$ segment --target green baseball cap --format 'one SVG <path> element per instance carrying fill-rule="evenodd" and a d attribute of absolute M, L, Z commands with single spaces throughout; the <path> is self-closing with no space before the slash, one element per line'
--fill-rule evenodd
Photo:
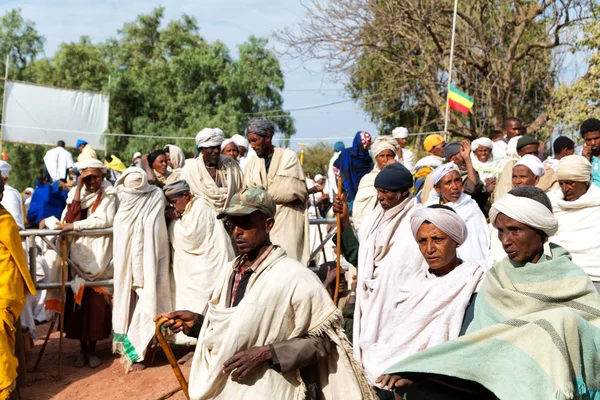
<path fill-rule="evenodd" d="M 255 188 L 247 188 L 241 192 L 234 195 L 228 207 L 217 216 L 218 220 L 227 216 L 240 216 L 249 215 L 256 211 L 260 211 L 267 217 L 274 217 L 276 210 L 276 205 L 272 196 L 267 192 L 263 190 Z"/>

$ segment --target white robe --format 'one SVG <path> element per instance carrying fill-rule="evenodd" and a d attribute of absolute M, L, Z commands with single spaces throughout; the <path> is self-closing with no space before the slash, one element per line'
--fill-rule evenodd
<path fill-rule="evenodd" d="M 334 201 L 337 194 L 337 177 L 335 171 L 335 167 L 333 166 L 334 162 L 338 159 L 341 152 L 335 152 L 329 162 L 328 169 L 328 173 L 326 183 L 326 189 L 325 191 L 329 196 L 332 202 Z"/>
<path fill-rule="evenodd" d="M 575 201 L 566 201 L 560 188 L 548 194 L 553 206 L 553 212 L 559 224 L 558 232 L 548 240 L 565 248 L 571 254 L 573 262 L 583 268 L 593 282 L 600 282 L 600 187 L 591 183 L 588 191 Z"/>
<path fill-rule="evenodd" d="M 415 166 L 414 163 L 414 153 L 410 150 L 406 148 L 402 148 L 402 160 L 398 160 L 411 172 L 413 172 Z M 398 159 L 398 157 L 395 158 Z"/>
<path fill-rule="evenodd" d="M 20 194 L 16 189 L 9 185 L 5 183 L 4 186 L 4 194 L 2 199 L 0 202 L 4 207 L 13 217 L 19 229 L 21 230 L 25 229 L 24 222 L 23 207 L 23 203 L 22 198 Z M 0 179 L 2 179 L 1 175 Z"/>
<path fill-rule="evenodd" d="M 353 328 L 354 354 L 360 360 L 371 384 L 375 386 L 375 381 L 389 365 L 390 356 L 401 351 L 404 344 L 396 341 L 397 330 L 406 317 L 403 312 L 399 312 L 394 298 L 406 282 L 422 270 L 424 261 L 417 244 L 413 238 L 410 223 L 410 216 L 418 206 L 415 199 L 412 195 L 399 205 L 385 212 L 379 204 L 364 222 L 359 232 L 359 245 L 355 311 Z"/>
<path fill-rule="evenodd" d="M 415 172 L 418 168 L 425 166 L 426 166 L 430 167 L 434 169 L 444 163 L 444 158 L 442 157 L 437 156 L 433 155 L 427 155 L 419 160 L 414 167 Z"/>
<path fill-rule="evenodd" d="M 60 179 L 66 179 L 68 169 L 73 167 L 74 163 L 71 153 L 62 147 L 57 147 L 47 151 L 43 159 L 44 163 L 52 182 L 54 182 Z"/>
<path fill-rule="evenodd" d="M 352 214 L 352 225 L 358 232 L 361 224 L 368 215 L 374 210 L 377 205 L 377 191 L 374 185 L 375 179 L 380 171 L 376 165 L 375 168 L 369 173 L 363 176 L 360 181 L 353 205 Z"/>

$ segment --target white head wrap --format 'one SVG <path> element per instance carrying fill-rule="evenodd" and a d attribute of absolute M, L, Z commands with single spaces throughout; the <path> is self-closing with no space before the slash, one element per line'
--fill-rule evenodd
<path fill-rule="evenodd" d="M 403 127 L 397 127 L 392 131 L 392 135 L 394 139 L 405 138 L 409 137 L 408 136 L 408 132 L 407 128 Z"/>
<path fill-rule="evenodd" d="M 179 147 L 175 145 L 166 145 L 164 150 L 168 150 L 171 162 L 173 169 L 183 168 L 186 159 L 184 151 Z"/>
<path fill-rule="evenodd" d="M 234 140 L 230 138 L 225 140 L 221 143 L 221 151 L 223 151 L 228 144 L 232 143 L 236 145 L 237 148 L 237 145 Z"/>
<path fill-rule="evenodd" d="M 410 218 L 411 228 L 415 240 L 417 240 L 417 233 L 422 224 L 427 221 L 431 223 L 441 230 L 453 239 L 459 246 L 463 244 L 467 238 L 468 234 L 467 228 L 463 220 L 456 212 L 441 208 L 434 208 L 429 207 L 425 208 L 421 208 L 415 211 Z"/>
<path fill-rule="evenodd" d="M 141 158 L 142 156 L 141 152 L 135 152 L 132 157 L 132 159 Z"/>
<path fill-rule="evenodd" d="M 558 180 L 562 180 L 578 182 L 589 182 L 591 179 L 591 164 L 585 157 L 578 155 L 564 156 L 560 161 L 559 160 L 556 174 Z"/>
<path fill-rule="evenodd" d="M 489 149 L 493 149 L 493 142 L 492 140 L 488 138 L 483 137 L 477 139 L 472 142 L 471 147 L 471 148 L 473 152 L 477 150 L 480 146 L 483 146 L 489 148 Z"/>
<path fill-rule="evenodd" d="M 220 146 L 223 141 L 223 131 L 218 128 L 205 128 L 199 132 L 196 136 L 195 140 L 198 147 L 201 148 Z"/>
<path fill-rule="evenodd" d="M 106 173 L 107 169 L 105 164 L 98 160 L 93 158 L 89 159 L 87 159 L 83 161 L 79 162 L 76 163 L 76 167 L 80 172 L 86 169 L 91 168 L 99 169 L 104 173 Z"/>
<path fill-rule="evenodd" d="M 146 172 L 142 169 L 138 167 L 128 167 L 123 173 L 115 183 L 115 187 L 122 185 L 127 188 L 132 189 L 140 190 L 145 188 L 149 186 L 148 183 Z"/>
<path fill-rule="evenodd" d="M 453 171 L 455 171 L 459 173 L 460 176 L 460 170 L 458 166 L 453 162 L 449 162 L 441 165 L 436 168 L 431 174 L 432 174 L 432 181 L 433 185 L 436 185 L 444 176 Z"/>
<path fill-rule="evenodd" d="M 35 190 L 33 188 L 29 187 L 28 187 L 23 191 L 26 192 L 30 192 L 31 197 L 32 196 Z"/>
<path fill-rule="evenodd" d="M 531 170 L 533 174 L 539 177 L 543 176 L 545 172 L 545 168 L 541 160 L 537 157 L 533 155 L 528 154 L 521 157 L 519 161 L 517 162 L 513 168 L 519 165 L 525 166 Z"/>
<path fill-rule="evenodd" d="M 395 155 L 397 150 L 397 144 L 394 139 L 384 136 L 378 136 L 375 140 L 371 147 L 373 157 L 378 157 L 376 156 L 385 150 L 391 150 Z"/>
<path fill-rule="evenodd" d="M 3 177 L 8 177 L 10 173 L 11 169 L 11 167 L 9 163 L 0 160 L 0 173 L 2 176 Z"/>
<path fill-rule="evenodd" d="M 236 144 L 238 147 L 241 146 L 246 148 L 247 150 L 249 147 L 249 143 L 247 139 L 241 135 L 237 134 L 236 134 L 231 137 L 231 138 Z"/>
<path fill-rule="evenodd" d="M 324 176 L 320 174 L 318 174 L 314 177 L 314 181 L 317 182 L 324 178 Z"/>
<path fill-rule="evenodd" d="M 493 203 L 489 215 L 492 226 L 496 229 L 496 222 L 497 216 L 501 213 L 525 225 L 542 231 L 549 236 L 553 236 L 558 230 L 558 222 L 551 211 L 546 206 L 539 202 L 530 198 L 517 196 L 508 193 Z"/>

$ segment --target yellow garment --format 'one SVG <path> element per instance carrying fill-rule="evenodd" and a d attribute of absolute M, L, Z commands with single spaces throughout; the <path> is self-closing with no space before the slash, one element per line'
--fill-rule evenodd
<path fill-rule="evenodd" d="M 15 330 L 14 325 L 24 306 L 28 292 L 35 296 L 36 290 L 27 267 L 27 263 L 16 224 L 10 213 L 0 204 L 0 399 L 6 399 L 11 391 L 11 384 L 16 379 L 18 362 L 14 354 L 15 336 Z"/>
<path fill-rule="evenodd" d="M 92 159 L 98 159 L 97 155 L 94 149 L 88 144 L 86 144 L 83 149 L 83 151 L 79 154 L 77 158 L 77 162 L 81 162 L 85 160 Z"/>
<path fill-rule="evenodd" d="M 120 159 L 113 155 L 111 155 L 112 159 L 110 163 L 105 160 L 105 165 L 110 169 L 121 173 L 124 172 L 127 167 L 124 164 Z"/>

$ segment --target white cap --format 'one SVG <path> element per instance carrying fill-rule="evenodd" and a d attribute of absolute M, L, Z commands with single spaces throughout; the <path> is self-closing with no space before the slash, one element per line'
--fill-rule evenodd
<path fill-rule="evenodd" d="M 543 164 L 539 158 L 533 155 L 528 154 L 521 157 L 519 161 L 517 162 L 513 168 L 517 166 L 522 165 L 530 169 L 535 176 L 541 177 L 544 175 L 545 171 Z"/>
<path fill-rule="evenodd" d="M 247 139 L 241 135 L 237 134 L 236 134 L 231 137 L 231 138 L 236 144 L 237 146 L 241 146 L 247 148 L 249 148 L 249 143 Z"/>
<path fill-rule="evenodd" d="M 133 155 L 132 159 L 141 158 L 142 156 L 141 152 L 135 152 Z"/>
<path fill-rule="evenodd" d="M 397 139 L 402 138 L 407 138 L 408 136 L 408 132 L 407 128 L 403 127 L 396 127 L 392 132 L 392 134 L 393 138 Z"/>
<path fill-rule="evenodd" d="M 4 161 L 0 161 L 0 174 L 4 177 L 8 177 L 10 173 L 11 169 L 11 165 Z"/>
<path fill-rule="evenodd" d="M 314 181 L 317 182 L 324 178 L 324 176 L 320 174 L 318 174 L 314 177 Z"/>

